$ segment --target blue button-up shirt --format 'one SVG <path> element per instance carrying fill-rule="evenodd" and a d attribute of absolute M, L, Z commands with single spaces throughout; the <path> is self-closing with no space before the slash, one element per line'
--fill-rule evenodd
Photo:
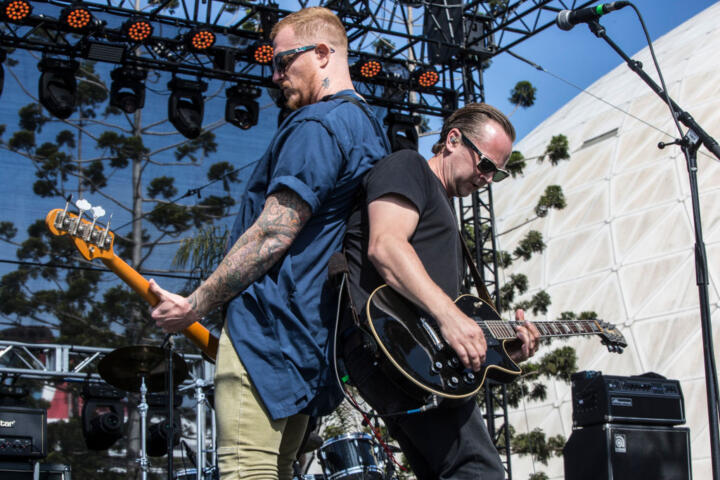
<path fill-rule="evenodd" d="M 332 252 L 340 251 L 348 217 L 354 203 L 362 176 L 375 162 L 389 153 L 389 145 L 383 130 L 366 105 L 358 105 L 336 96 L 353 94 L 347 90 L 325 101 L 301 108 L 287 118 L 251 175 L 245 192 L 239 201 L 240 209 L 231 233 L 230 246 L 252 225 L 262 210 L 267 196 L 281 189 L 291 189 L 311 207 L 312 215 L 283 258 L 228 305 L 227 317 L 228 332 L 236 350 L 272 418 L 283 418 L 299 412 L 317 415 L 329 413 L 339 402 L 341 394 L 332 373 L 328 337 L 334 325 L 336 294 L 327 284 L 327 263 Z"/>

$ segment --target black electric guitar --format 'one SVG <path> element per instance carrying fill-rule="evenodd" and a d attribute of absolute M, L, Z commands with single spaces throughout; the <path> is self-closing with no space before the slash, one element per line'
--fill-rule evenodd
<path fill-rule="evenodd" d="M 476 394 L 482 386 L 486 377 L 504 383 L 512 381 L 522 371 L 508 355 L 506 343 L 517 338 L 514 327 L 518 322 L 503 321 L 493 307 L 473 295 L 462 295 L 455 300 L 456 305 L 467 315 L 475 320 L 482 329 L 488 346 L 486 360 L 480 371 L 474 372 L 464 367 L 452 348 L 446 344 L 434 319 L 423 312 L 387 285 L 382 285 L 371 294 L 366 305 L 366 316 L 369 328 L 382 352 L 395 372 L 389 372 L 410 394 L 424 396 L 434 394 L 448 398 L 463 398 Z M 562 321 L 534 322 L 543 337 L 566 337 L 578 335 L 598 335 L 611 352 L 621 353 L 627 344 L 622 334 L 611 324 L 598 320 L 570 320 Z"/>

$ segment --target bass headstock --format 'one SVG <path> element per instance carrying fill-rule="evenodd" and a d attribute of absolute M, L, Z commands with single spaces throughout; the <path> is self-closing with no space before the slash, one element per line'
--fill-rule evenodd
<path fill-rule="evenodd" d="M 96 223 L 106 212 L 100 206 L 92 207 L 87 200 L 81 199 L 74 203 L 78 209 L 78 214 L 68 212 L 69 201 L 63 209 L 53 209 L 46 216 L 45 223 L 52 234 L 57 236 L 68 235 L 73 241 L 80 254 L 87 260 L 102 258 L 110 259 L 115 256 L 113 251 L 114 235 L 109 229 L 109 222 L 104 227 Z M 86 211 L 91 213 L 92 219 L 83 218 Z"/>
<path fill-rule="evenodd" d="M 627 341 L 621 332 L 616 328 L 614 324 L 600 320 L 594 320 L 600 330 L 598 334 L 601 338 L 601 342 L 607 347 L 610 352 L 617 353 L 622 353 L 624 348 L 627 347 Z"/>

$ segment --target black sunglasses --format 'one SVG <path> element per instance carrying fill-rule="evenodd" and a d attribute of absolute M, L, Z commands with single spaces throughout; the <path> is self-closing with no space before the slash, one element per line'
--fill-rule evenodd
<path fill-rule="evenodd" d="M 477 154 L 480 160 L 477 165 L 479 170 L 482 174 L 486 174 L 493 173 L 492 180 L 494 182 L 499 182 L 505 179 L 510 175 L 508 171 L 499 167 L 488 157 L 479 150 L 465 135 L 461 133 L 462 141 Z"/>
<path fill-rule="evenodd" d="M 306 46 L 300 47 L 280 52 L 274 55 L 272 61 L 273 69 L 280 75 L 284 75 L 287 69 L 290 65 L 300 54 L 317 48 L 317 45 L 308 45 Z M 334 53 L 335 51 L 331 48 L 329 52 Z"/>

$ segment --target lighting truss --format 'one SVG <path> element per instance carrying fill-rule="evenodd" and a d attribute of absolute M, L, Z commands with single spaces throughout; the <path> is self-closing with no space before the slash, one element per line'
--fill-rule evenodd
<path fill-rule="evenodd" d="M 553 0 L 523 0 L 504 2 L 475 1 L 463 4 L 456 0 L 401 2 L 393 0 L 299 0 L 283 3 L 283 9 L 270 0 L 251 2 L 244 0 L 142 0 L 137 10 L 126 0 L 86 1 L 36 0 L 29 2 L 31 13 L 22 20 L 12 21 L 6 17 L 0 18 L 6 30 L 0 37 L 0 46 L 38 51 L 62 57 L 82 58 L 178 74 L 252 84 L 256 86 L 272 86 L 270 65 L 257 63 L 253 58 L 254 46 L 267 40 L 269 25 L 274 20 L 306 6 L 325 6 L 336 12 L 346 27 L 350 43 L 350 63 L 375 59 L 381 66 L 381 74 L 371 77 L 357 77 L 356 86 L 371 104 L 408 112 L 443 117 L 450 112 L 443 107 L 442 98 L 452 92 L 460 92 L 461 105 L 482 89 L 482 72 L 492 57 L 507 50 L 552 25 L 559 10 L 584 7 L 592 2 Z M 69 8 L 85 8 L 94 19 L 89 26 L 80 30 L 72 29 L 64 20 Z M 201 29 L 214 33 L 216 41 L 210 48 L 200 51 L 188 47 L 187 34 Z M 151 28 L 152 36 L 140 43 L 129 38 L 127 21 L 147 20 Z M 437 70 L 438 82 L 430 88 L 419 88 L 411 72 L 431 68 Z M 430 26 L 440 27 L 447 12 L 452 12 L 452 32 L 429 38 L 425 30 Z M 220 65 L 212 60 L 220 54 L 231 60 Z M 437 51 L 450 52 L 438 62 Z"/>
<path fill-rule="evenodd" d="M 507 51 L 553 25 L 560 10 L 583 8 L 594 2 L 579 0 L 476 0 L 463 3 L 459 0 L 288 0 L 281 8 L 271 0 L 156 0 L 152 2 L 141 0 L 136 11 L 127 0 L 96 0 L 81 2 L 101 24 L 82 33 L 73 33 L 59 21 L 62 10 L 78 3 L 65 0 L 31 0 L 32 14 L 17 23 L 0 17 L 5 29 L 0 38 L 0 46 L 40 51 L 53 55 L 117 63 L 149 70 L 164 71 L 261 87 L 272 87 L 270 65 L 259 63 L 254 58 L 255 47 L 266 42 L 270 24 L 293 11 L 310 6 L 325 6 L 338 14 L 348 33 L 350 62 L 356 88 L 370 104 L 399 113 L 445 117 L 459 105 L 484 99 L 483 74 L 493 57 Z M 476 260 L 489 290 L 497 296 L 497 284 L 491 187 L 473 193 L 471 205 L 461 203 L 458 213 L 462 225 L 473 225 L 475 234 Z M 205 27 L 217 35 L 215 44 L 205 53 L 188 50 L 184 37 L 189 31 Z M 152 37 L 140 45 L 129 40 L 121 25 L 130 18 L 144 18 L 152 24 Z M 437 72 L 438 80 L 433 86 L 421 88 L 413 71 L 431 68 Z M 381 68 L 375 76 L 361 78 L 362 62 L 377 61 Z M 490 401 L 489 429 L 495 433 L 496 410 Z M 503 392 L 501 416 L 507 426 L 507 403 Z M 443 14 L 453 28 L 442 33 Z M 435 27 L 439 35 L 426 36 L 426 27 Z M 510 458 L 506 455 L 507 478 L 511 479 Z"/>

